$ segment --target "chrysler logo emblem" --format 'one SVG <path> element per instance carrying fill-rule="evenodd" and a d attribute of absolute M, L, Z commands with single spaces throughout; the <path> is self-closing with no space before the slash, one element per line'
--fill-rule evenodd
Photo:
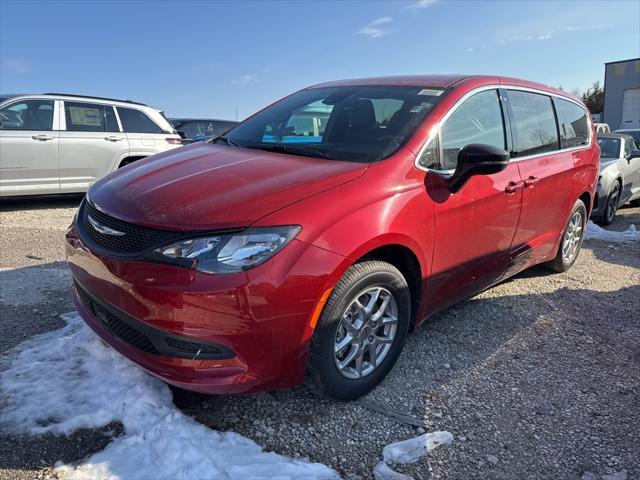
<path fill-rule="evenodd" d="M 97 221 L 90 215 L 87 215 L 87 218 L 92 227 L 98 232 L 106 235 L 115 236 L 122 236 L 126 233 L 108 227 L 101 224 Z"/>

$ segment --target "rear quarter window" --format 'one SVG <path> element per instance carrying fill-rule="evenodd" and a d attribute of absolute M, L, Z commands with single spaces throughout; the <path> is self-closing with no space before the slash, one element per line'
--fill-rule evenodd
<path fill-rule="evenodd" d="M 124 107 L 117 107 L 119 117 L 124 131 L 128 133 L 140 133 L 159 134 L 164 133 L 162 129 L 144 113 L 138 110 Z"/>
<path fill-rule="evenodd" d="M 586 110 L 574 103 L 563 99 L 555 98 L 554 100 L 558 121 L 560 136 L 561 148 L 571 148 L 587 144 L 590 136 L 590 128 L 588 120 L 588 114 Z"/>
<path fill-rule="evenodd" d="M 541 94 L 515 90 L 509 90 L 508 97 L 512 115 L 512 131 L 514 139 L 514 150 L 515 156 L 520 157 L 554 151 L 559 148 L 559 142 L 556 121 L 551 97 Z"/>

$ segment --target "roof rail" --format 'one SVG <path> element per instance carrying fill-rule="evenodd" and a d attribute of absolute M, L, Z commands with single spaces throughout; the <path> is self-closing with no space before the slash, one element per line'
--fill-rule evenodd
<path fill-rule="evenodd" d="M 104 97 L 93 96 L 83 95 L 64 93 L 45 93 L 42 95 L 50 95 L 65 96 L 92 99 L 111 101 L 115 101 L 125 103 L 135 104 L 136 105 L 147 106 L 146 104 L 139 102 L 135 102 L 131 100 L 127 100 L 119 99 Z"/>

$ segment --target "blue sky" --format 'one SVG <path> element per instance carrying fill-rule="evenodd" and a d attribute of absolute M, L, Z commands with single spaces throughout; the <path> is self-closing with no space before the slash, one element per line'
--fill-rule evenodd
<path fill-rule="evenodd" d="M 235 118 L 236 107 L 241 118 L 291 92 L 311 84 L 329 80 L 368 76 L 425 73 L 475 73 L 509 75 L 569 89 L 585 89 L 595 80 L 603 81 L 605 62 L 640 56 L 640 1 L 526 2 L 420 0 L 406 1 L 259 1 L 241 0 L 233 2 L 182 1 L 26 1 L 0 0 L 0 92 L 39 92 L 58 91 L 132 99 L 163 108 L 169 116 Z"/>

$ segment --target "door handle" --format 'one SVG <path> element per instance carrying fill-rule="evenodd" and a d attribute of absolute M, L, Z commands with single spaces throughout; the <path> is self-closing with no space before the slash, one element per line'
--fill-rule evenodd
<path fill-rule="evenodd" d="M 505 188 L 505 192 L 509 194 L 511 194 L 523 189 L 524 187 L 524 182 L 522 181 L 515 182 L 511 181 Z"/>
<path fill-rule="evenodd" d="M 529 188 L 533 188 L 537 182 L 538 183 L 540 180 L 540 178 L 534 176 L 530 176 L 525 180 L 524 181 L 524 187 Z"/>
<path fill-rule="evenodd" d="M 121 141 L 123 139 L 122 137 L 112 136 L 108 136 L 104 137 L 105 140 L 113 142 Z"/>
<path fill-rule="evenodd" d="M 44 134 L 41 134 L 37 135 L 33 135 L 32 138 L 33 140 L 42 141 L 53 140 L 54 138 L 55 137 L 48 135 Z"/>

